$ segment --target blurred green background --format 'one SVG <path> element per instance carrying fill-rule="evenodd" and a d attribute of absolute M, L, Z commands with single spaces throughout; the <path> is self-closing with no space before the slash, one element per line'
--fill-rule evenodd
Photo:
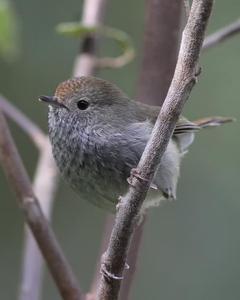
<path fill-rule="evenodd" d="M 196 300 L 209 299 L 213 300 L 240 299 L 240 238 L 239 234 L 240 222 L 239 214 L 240 210 L 239 189 L 240 143 L 239 138 L 240 126 L 237 122 L 223 127 L 199 133 L 189 153 L 184 160 L 178 190 L 178 200 L 174 202 L 164 202 L 161 207 L 150 212 L 146 227 L 135 283 L 133 288 L 132 299 Z M 9 59 L 0 58 L 0 92 L 45 130 L 47 126 L 47 107 L 41 105 L 36 101 L 39 94 L 52 94 L 54 89 L 59 82 L 71 76 L 75 56 L 79 46 L 79 41 L 57 35 L 54 29 L 57 24 L 64 21 L 77 21 L 81 15 L 82 1 L 76 0 L 47 1 L 13 0 L 12 5 L 17 18 L 18 36 L 18 55 Z M 62 246 L 77 274 L 83 288 L 87 290 L 91 281 L 100 242 L 105 215 L 103 211 L 81 200 L 61 181 L 54 210 L 53 225 Z M 240 35 L 203 54 L 201 61 L 203 72 L 185 108 L 185 115 L 192 119 L 204 116 L 217 115 L 239 117 L 239 101 Z M 16 205 L 16 200 L 9 188 L 1 168 L 0 171 L 0 299 L 15 299 L 17 295 L 21 264 L 23 228 L 23 218 Z M 130 95 L 134 97 L 138 75 L 144 22 L 144 0 L 109 1 L 107 11 L 106 24 L 124 30 L 132 36 L 137 52 L 137 56 L 133 63 L 121 69 L 101 72 L 101 76 L 116 83 Z M 239 17 L 240 7 L 240 0 L 217 0 L 215 5 L 208 32 L 212 32 Z M 33 175 L 38 153 L 29 139 L 15 125 L 11 124 L 12 131 L 29 174 Z M 50 276 L 45 276 L 44 299 L 60 299 Z M 116 55 L 118 51 L 112 43 L 108 42 L 104 48 L 109 55 Z"/>

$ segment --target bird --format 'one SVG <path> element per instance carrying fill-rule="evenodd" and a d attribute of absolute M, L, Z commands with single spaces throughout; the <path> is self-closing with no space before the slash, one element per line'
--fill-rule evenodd
<path fill-rule="evenodd" d="M 82 76 L 69 79 L 59 84 L 53 96 L 40 96 L 39 100 L 48 104 L 48 130 L 54 158 L 62 176 L 80 197 L 102 208 L 114 213 L 120 197 L 127 193 L 128 181 L 132 171 L 136 168 L 150 136 L 161 107 L 144 104 L 130 98 L 119 88 L 111 82 L 92 76 Z M 144 210 L 153 206 L 158 206 L 162 199 L 176 199 L 177 182 L 179 177 L 181 160 L 194 140 L 195 133 L 203 128 L 217 126 L 232 121 L 232 118 L 214 117 L 205 118 L 192 122 L 184 117 L 180 116 L 168 145 L 157 168 L 150 187 L 149 195 L 143 204 Z"/>

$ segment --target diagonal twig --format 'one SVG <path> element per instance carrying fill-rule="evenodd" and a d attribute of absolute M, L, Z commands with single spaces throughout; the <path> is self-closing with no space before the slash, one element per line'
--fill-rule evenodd
<path fill-rule="evenodd" d="M 28 177 L 14 143 L 2 112 L 0 110 L 0 159 L 4 170 L 9 182 L 11 185 L 17 197 L 20 207 L 25 215 L 25 219 L 35 238 L 41 251 L 47 262 L 50 271 L 63 299 L 68 300 L 78 300 L 82 299 L 82 295 L 75 278 L 68 263 L 65 258 L 52 230 L 49 226 L 48 223 L 43 214 L 38 201 L 32 190 L 31 183 Z"/>
<path fill-rule="evenodd" d="M 117 214 L 115 221 L 108 248 L 103 257 L 101 270 L 102 274 L 100 286 L 98 292 L 98 300 L 117 300 L 120 287 L 128 249 L 132 234 L 136 225 L 139 212 L 148 190 L 156 168 L 166 148 L 184 104 L 186 101 L 196 81 L 197 66 L 200 52 L 207 24 L 212 8 L 213 0 L 194 0 L 192 4 L 189 18 L 183 33 L 177 64 L 173 79 L 152 133 L 141 158 L 137 168 L 141 177 L 149 180 L 143 182 L 134 176 L 132 183 L 127 194 L 122 199 L 122 204 Z"/>
<path fill-rule="evenodd" d="M 35 193 L 39 199 L 40 205 L 46 218 L 50 219 L 54 196 L 56 191 L 58 179 L 56 166 L 51 153 L 50 144 L 47 135 L 32 121 L 4 97 L 0 95 L 0 109 L 24 131 L 30 138 L 39 150 L 40 154 L 34 178 L 33 188 Z M 25 228 L 25 234 L 22 269 L 21 276 L 21 281 L 18 296 L 20 300 L 37 300 L 41 298 L 43 263 L 43 260 L 38 247 L 33 236 L 28 228 Z"/>
<path fill-rule="evenodd" d="M 210 35 L 205 38 L 203 45 L 203 49 L 206 50 L 213 47 L 226 40 L 239 33 L 240 33 L 240 19 L 239 19 L 234 22 L 224 27 Z"/>
<path fill-rule="evenodd" d="M 46 137 L 45 133 L 33 122 L 19 110 L 4 97 L 0 94 L 0 108 L 4 113 L 6 115 L 16 123 L 31 139 L 38 148 L 41 149 L 45 143 Z"/>

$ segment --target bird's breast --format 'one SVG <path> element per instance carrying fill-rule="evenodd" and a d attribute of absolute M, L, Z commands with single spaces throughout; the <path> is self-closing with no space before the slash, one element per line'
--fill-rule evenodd
<path fill-rule="evenodd" d="M 75 190 L 84 197 L 88 197 L 90 201 L 99 201 L 96 199 L 101 199 L 101 204 L 97 203 L 100 206 L 105 206 L 104 202 L 111 203 L 117 202 L 117 196 L 125 191 L 126 181 L 122 184 L 122 180 L 118 177 L 116 172 L 109 166 L 107 157 L 103 153 L 99 146 L 99 137 L 104 138 L 98 133 L 100 132 L 89 127 L 83 127 L 74 125 L 76 126 L 64 126 L 60 125 L 56 130 L 56 126 L 49 126 L 49 133 L 54 157 L 60 171 L 64 178 L 71 186 Z"/>

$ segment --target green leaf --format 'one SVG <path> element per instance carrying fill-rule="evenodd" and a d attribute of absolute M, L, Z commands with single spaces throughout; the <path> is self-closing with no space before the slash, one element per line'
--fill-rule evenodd
<path fill-rule="evenodd" d="M 86 26 L 79 22 L 68 22 L 59 24 L 56 28 L 57 32 L 65 36 L 70 37 L 83 38 L 90 34 L 98 34 L 106 38 L 114 40 L 118 45 L 122 52 L 121 56 L 114 58 L 101 58 L 98 60 L 102 60 L 102 65 L 106 64 L 107 67 L 112 67 L 116 61 L 116 67 L 122 66 L 130 62 L 134 58 L 135 52 L 130 36 L 125 32 L 118 29 L 106 26 Z"/>
<path fill-rule="evenodd" d="M 0 56 L 8 60 L 15 58 L 18 51 L 17 43 L 18 41 L 18 34 L 16 16 L 10 2 L 6 0 L 0 0 Z"/>
<path fill-rule="evenodd" d="M 78 37 L 76 38 L 82 37 L 82 38 L 89 34 L 96 33 L 99 29 L 98 27 L 92 26 L 85 26 L 82 24 L 78 22 L 68 22 L 64 23 L 60 23 L 56 28 L 57 32 L 63 35 L 70 37 Z"/>

